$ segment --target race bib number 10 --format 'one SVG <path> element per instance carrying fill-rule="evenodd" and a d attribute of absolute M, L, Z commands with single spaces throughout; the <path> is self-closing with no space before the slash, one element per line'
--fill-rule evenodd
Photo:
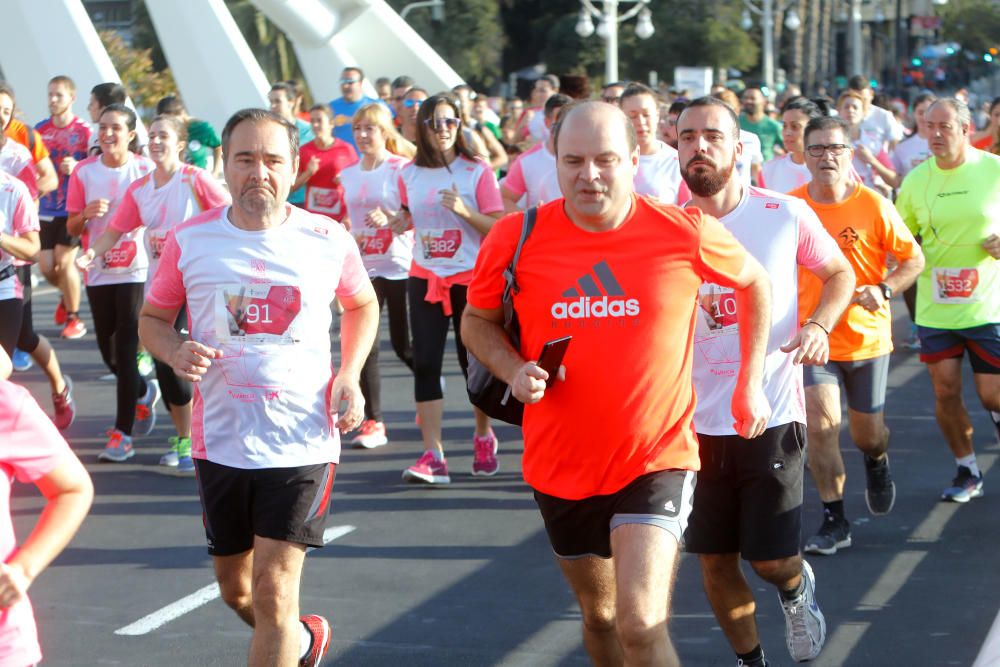
<path fill-rule="evenodd" d="M 270 344 L 289 344 L 297 342 L 292 334 L 291 326 L 301 310 L 302 302 L 300 288 L 293 286 L 271 285 L 228 285 L 217 288 L 215 306 L 215 327 L 218 340 L 223 343 Z"/>
<path fill-rule="evenodd" d="M 933 268 L 932 273 L 932 288 L 933 302 L 941 304 L 963 304 L 976 303 L 981 300 L 981 296 L 978 292 L 979 278 L 978 270 L 974 268 Z"/>

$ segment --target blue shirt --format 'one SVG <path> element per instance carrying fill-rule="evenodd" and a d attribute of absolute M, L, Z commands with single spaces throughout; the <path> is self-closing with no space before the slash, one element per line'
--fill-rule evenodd
<path fill-rule="evenodd" d="M 315 137 L 310 124 L 300 119 L 294 120 L 299 132 L 299 145 L 301 146 L 313 140 Z M 293 204 L 303 204 L 305 201 L 305 185 L 289 194 L 287 201 Z"/>
<path fill-rule="evenodd" d="M 357 149 L 353 136 L 352 127 L 353 116 L 360 108 L 368 104 L 377 103 L 385 105 L 381 100 L 363 96 L 357 102 L 347 102 L 341 97 L 331 101 L 330 105 L 334 115 L 333 123 L 334 127 L 333 135 L 338 139 L 347 142 L 353 147 Z"/>

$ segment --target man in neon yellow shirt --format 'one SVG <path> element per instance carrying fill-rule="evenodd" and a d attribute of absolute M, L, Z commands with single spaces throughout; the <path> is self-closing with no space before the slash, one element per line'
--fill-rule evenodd
<path fill-rule="evenodd" d="M 959 472 L 951 485 L 942 492 L 942 500 L 962 503 L 982 495 L 983 477 L 977 466 L 972 441 L 972 425 L 962 400 L 961 358 L 968 349 L 977 392 L 984 407 L 989 410 L 1000 436 L 1000 263 L 1000 158 L 969 146 L 970 114 L 967 105 L 952 97 L 937 100 L 925 113 L 930 149 L 934 156 L 911 171 L 902 184 L 895 206 L 911 231 L 921 236 L 927 265 L 918 280 L 916 321 L 921 343 L 921 360 L 926 363 L 935 389 L 937 421 L 955 457 Z"/>

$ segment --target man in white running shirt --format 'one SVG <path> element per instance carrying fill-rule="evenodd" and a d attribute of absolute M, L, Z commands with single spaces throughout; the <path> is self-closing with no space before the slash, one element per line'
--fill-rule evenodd
<path fill-rule="evenodd" d="M 556 172 L 556 160 L 550 146 L 550 140 L 546 139 L 520 155 L 515 159 L 506 176 L 500 184 L 501 194 L 504 202 L 505 212 L 512 212 L 561 198 Z M 558 121 L 563 108 L 573 101 L 567 96 L 558 93 L 548 98 L 544 107 L 545 126 L 549 132 L 553 125 Z"/>
<path fill-rule="evenodd" d="M 321 615 L 299 616 L 298 588 L 306 548 L 322 546 L 325 519 L 340 449 L 340 434 L 361 425 L 363 403 L 358 373 L 373 343 L 379 311 L 355 241 L 338 223 L 287 204 L 287 196 L 298 169 L 298 129 L 270 110 L 244 109 L 230 118 L 222 134 L 224 172 L 234 205 L 211 209 L 168 232 L 161 263 L 147 294 L 140 321 L 140 336 L 149 351 L 195 385 L 192 443 L 206 534 L 223 600 L 253 629 L 249 663 L 255 665 L 318 665 L 330 642 L 330 626 Z M 331 304 L 336 297 L 342 307 L 340 367 L 334 374 L 330 349 Z M 173 327 L 178 309 L 187 302 L 191 340 L 183 340 Z"/>
<path fill-rule="evenodd" d="M 659 105 L 655 92 L 646 86 L 638 83 L 630 83 L 621 94 L 619 105 L 632 123 L 636 131 L 640 152 L 638 170 L 634 177 L 634 189 L 636 193 L 653 198 L 663 203 L 684 203 L 690 195 L 681 177 L 676 149 L 657 139 L 656 132 L 659 122 Z"/>
<path fill-rule="evenodd" d="M 693 375 L 697 399 L 694 418 L 701 463 L 686 539 L 687 552 L 699 554 L 705 590 L 725 634 L 742 665 L 766 666 L 756 627 L 753 593 L 742 573 L 740 557 L 749 561 L 756 574 L 777 588 L 786 621 L 786 645 L 794 661 L 815 659 L 825 642 L 825 620 L 815 601 L 815 577 L 800 553 L 805 435 L 804 389 L 800 364 L 825 364 L 828 356 L 828 333 L 849 303 L 855 282 L 849 263 L 814 214 L 801 200 L 746 185 L 732 175 L 741 149 L 736 113 L 717 98 L 706 97 L 693 101 L 681 115 L 678 126 L 679 150 L 683 176 L 692 194 L 691 205 L 718 219 L 766 269 L 772 284 L 771 326 L 757 321 L 752 339 L 768 339 L 763 366 L 763 393 L 771 408 L 771 418 L 759 437 L 744 438 L 735 430 L 730 411 L 732 391 L 754 361 L 740 345 L 740 313 L 746 306 L 731 289 L 703 283 L 695 326 Z M 801 327 L 797 315 L 797 272 L 800 265 L 814 273 L 824 284 L 819 305 Z"/>

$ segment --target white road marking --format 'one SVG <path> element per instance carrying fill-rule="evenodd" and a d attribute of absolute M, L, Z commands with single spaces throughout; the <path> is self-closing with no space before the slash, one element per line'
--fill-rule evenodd
<path fill-rule="evenodd" d="M 138 636 L 147 634 L 219 597 L 220 591 L 218 584 L 213 583 L 134 622 L 115 631 L 114 635 L 127 636 Z M 327 528 L 324 532 L 323 541 L 327 544 L 355 530 L 355 526 L 344 525 Z M 309 547 L 307 553 L 313 551 L 316 547 Z"/>
<path fill-rule="evenodd" d="M 973 667 L 991 667 L 1000 664 L 1000 612 L 998 612 L 993 624 L 981 648 Z"/>

